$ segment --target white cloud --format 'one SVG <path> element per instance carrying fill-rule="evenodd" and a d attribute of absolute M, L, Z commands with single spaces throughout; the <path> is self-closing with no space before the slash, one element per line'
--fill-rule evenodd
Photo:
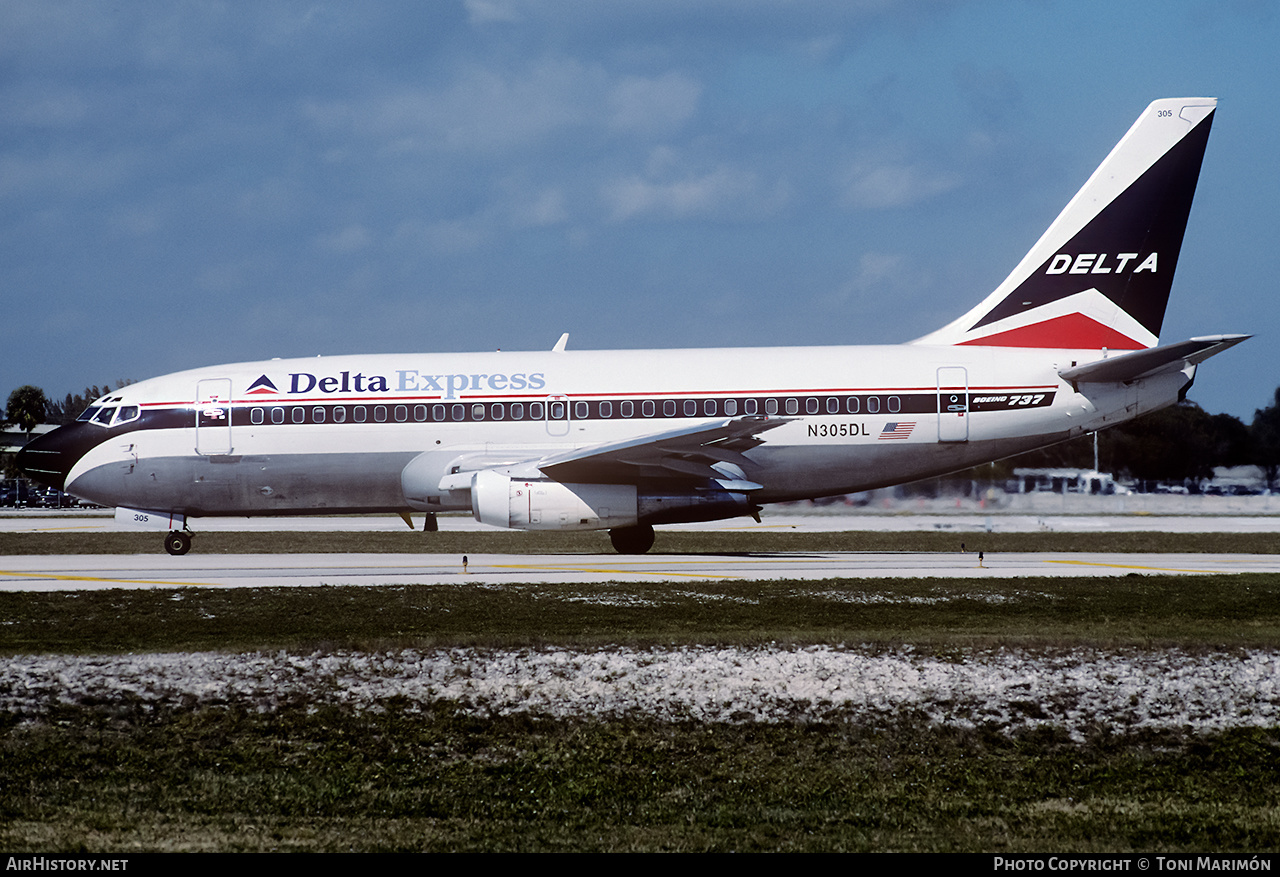
<path fill-rule="evenodd" d="M 366 249 L 373 243 L 373 237 L 370 231 L 364 226 L 360 224 L 353 224 L 330 234 L 322 235 L 318 240 L 318 245 L 323 249 L 339 255 L 349 255 Z"/>
<path fill-rule="evenodd" d="M 67 195 L 78 198 L 115 189 L 130 178 L 134 170 L 132 157 L 119 153 L 101 155 L 88 150 L 66 150 L 38 156 L 15 153 L 6 155 L 0 154 L 0 198 L 29 193 L 40 193 L 47 198 L 50 194 Z"/>
<path fill-rule="evenodd" d="M 425 248 L 433 253 L 444 255 L 454 255 L 473 251 L 480 247 L 487 235 L 487 230 L 477 218 L 468 217 L 463 219 L 443 220 L 426 223 L 411 221 L 403 223 L 397 228 L 393 237 L 393 244 L 403 249 L 414 250 Z"/>
<path fill-rule="evenodd" d="M 550 188 L 534 194 L 527 198 L 514 200 L 509 209 L 509 217 L 511 224 L 517 227 L 543 227 L 565 223 L 569 217 L 564 193 L 558 189 Z"/>
<path fill-rule="evenodd" d="M 465 0 L 464 6 L 468 12 L 469 20 L 473 25 L 482 25 L 496 23 L 514 23 L 522 21 L 524 17 L 514 3 L 497 0 Z"/>
<path fill-rule="evenodd" d="M 885 209 L 909 206 L 929 199 L 959 186 L 962 180 L 958 174 L 933 170 L 921 165 L 898 159 L 863 158 L 850 165 L 839 181 L 843 203 L 854 208 L 871 209 Z"/>
<path fill-rule="evenodd" d="M 450 83 L 440 88 L 425 87 L 407 88 L 389 93 L 328 102 L 310 101 L 303 108 L 304 116 L 322 129 L 342 135 L 353 134 L 378 138 L 393 151 L 437 150 L 498 152 L 526 147 L 562 129 L 585 125 L 603 101 L 605 75 L 602 70 L 565 58 L 543 58 L 517 71 L 501 71 L 473 65 L 460 70 Z"/>
<path fill-rule="evenodd" d="M 690 175 L 678 180 L 663 182 L 652 181 L 633 176 L 613 181 L 604 187 L 602 194 L 614 220 L 621 221 L 645 214 L 651 214 L 683 217 L 714 214 L 729 210 L 733 205 L 752 200 L 759 187 L 757 177 L 753 173 L 722 167 L 700 175 Z"/>
<path fill-rule="evenodd" d="M 627 76 L 617 83 L 608 98 L 611 112 L 610 124 L 617 129 L 632 129 L 642 131 L 664 130 L 677 127 L 691 118 L 696 111 L 702 88 L 697 81 L 686 75 L 676 72 L 670 72 L 656 77 Z"/>
<path fill-rule="evenodd" d="M 928 278 L 915 261 L 906 259 L 902 254 L 879 251 L 866 251 L 860 255 L 844 282 L 819 299 L 821 308 L 842 311 L 856 305 L 860 313 L 871 313 L 880 309 L 873 302 L 904 301 L 903 296 L 911 296 L 915 291 L 928 285 Z"/>

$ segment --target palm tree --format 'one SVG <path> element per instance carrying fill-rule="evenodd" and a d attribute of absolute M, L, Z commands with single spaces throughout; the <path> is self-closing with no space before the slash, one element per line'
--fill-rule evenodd
<path fill-rule="evenodd" d="M 34 427 L 45 422 L 46 416 L 47 399 L 42 389 L 28 384 L 15 389 L 10 395 L 7 404 L 7 420 L 26 432 L 28 440 Z"/>

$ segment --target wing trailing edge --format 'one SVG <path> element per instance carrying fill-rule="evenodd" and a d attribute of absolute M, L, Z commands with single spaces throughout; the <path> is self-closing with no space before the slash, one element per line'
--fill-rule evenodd
<path fill-rule="evenodd" d="M 545 475 L 557 481 L 571 483 L 636 483 L 642 481 L 713 481 L 736 491 L 759 489 L 760 485 L 746 479 L 743 469 L 751 465 L 743 453 L 763 443 L 760 434 L 789 422 L 787 417 L 745 416 L 694 427 L 669 431 L 625 441 L 584 447 L 542 458 L 534 464 Z"/>

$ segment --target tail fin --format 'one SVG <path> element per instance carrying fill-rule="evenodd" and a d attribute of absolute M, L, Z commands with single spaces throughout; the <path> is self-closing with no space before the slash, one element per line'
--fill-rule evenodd
<path fill-rule="evenodd" d="M 1144 112 L 1007 279 L 979 305 L 954 322 L 914 342 L 920 344 L 1047 348 L 1136 350 L 1153 347 L 1157 343 L 1216 104 L 1212 97 L 1155 100 Z"/>

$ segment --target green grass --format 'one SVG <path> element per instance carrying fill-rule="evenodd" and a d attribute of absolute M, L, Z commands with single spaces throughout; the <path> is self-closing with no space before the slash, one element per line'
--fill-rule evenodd
<path fill-rule="evenodd" d="M 380 714 L 297 707 L 266 715 L 235 709 L 143 710 L 123 705 L 110 712 L 61 709 L 47 723 L 9 728 L 0 742 L 0 846 L 16 850 L 601 851 L 1128 851 L 1267 851 L 1280 845 L 1278 732 L 1236 731 L 1199 738 L 1172 733 L 1120 738 L 1102 730 L 1081 744 L 1050 731 L 1011 735 L 904 724 L 900 726 L 691 724 L 464 716 L 445 703 L 423 714 L 394 706 Z"/>
<path fill-rule="evenodd" d="M 932 726 L 925 722 L 736 724 L 473 715 L 446 701 L 426 706 L 393 702 L 379 713 L 294 702 L 265 714 L 241 706 L 148 705 L 123 696 L 106 703 L 58 707 L 36 722 L 0 714 L 0 846 L 13 851 L 267 850 L 654 851 L 1271 851 L 1280 846 L 1280 727 L 1199 734 L 1175 731 L 1117 734 L 1099 726 L 1081 743 L 1052 728 L 1020 733 Z M 387 650 L 460 646 L 485 648 L 868 643 L 911 647 L 962 662 L 976 649 L 1012 647 L 1034 651 L 1090 646 L 1230 653 L 1241 648 L 1280 649 L 1280 574 L 1192 577 L 1135 574 L 1121 578 L 962 580 L 922 579 L 502 586 L 470 585 L 232 589 L 210 588 L 0 593 L 0 655 L 195 650 Z M 970 534 L 705 534 L 660 535 L 658 550 L 701 552 L 814 550 L 853 538 L 868 550 L 951 550 L 959 538 L 986 550 L 1116 550 L 1107 540 L 1163 541 L 1144 550 L 1204 550 L 1231 537 L 1178 534 L 1006 534 L 987 544 Z M 306 551 L 422 550 L 429 544 L 451 552 L 605 551 L 603 536 L 405 532 L 381 534 L 200 534 L 196 551 L 269 551 L 275 541 Z M 159 534 L 24 535 L 3 544 L 100 550 L 100 535 L 127 551 L 157 551 Z"/>
<path fill-rule="evenodd" d="M 224 649 L 237 650 L 391 649 L 460 646 L 498 647 L 702 644 L 817 643 L 909 643 L 941 649 L 1013 645 L 1040 647 L 1080 645 L 1207 648 L 1280 647 L 1280 574 L 1248 574 L 1228 577 L 1130 576 L 1119 578 L 1023 579 L 974 581 L 945 579 L 828 580 L 819 582 L 605 583 L 589 586 L 554 584 L 221 589 L 199 588 L 0 593 L 0 654 L 90 653 Z"/>

